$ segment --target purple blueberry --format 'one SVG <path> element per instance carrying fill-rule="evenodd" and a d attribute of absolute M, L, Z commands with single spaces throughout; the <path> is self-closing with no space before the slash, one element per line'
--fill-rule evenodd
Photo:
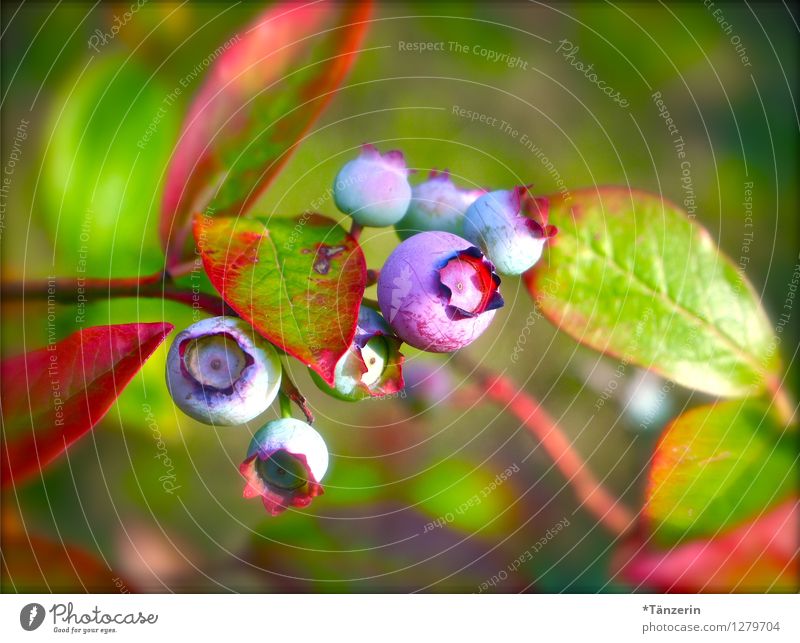
<path fill-rule="evenodd" d="M 394 150 L 382 155 L 373 145 L 364 145 L 359 157 L 347 163 L 339 172 L 334 182 L 334 199 L 337 206 L 342 212 L 351 216 L 355 222 L 363 226 L 383 227 L 397 223 L 407 211 L 411 197 L 411 188 L 408 181 L 408 171 L 402 152 Z"/>
<path fill-rule="evenodd" d="M 410 403 L 425 409 L 450 401 L 452 394 L 459 389 L 459 385 L 447 363 L 438 358 L 421 356 L 417 356 L 404 364 L 404 378 L 406 398 Z"/>
<path fill-rule="evenodd" d="M 399 352 L 400 342 L 379 312 L 363 304 L 360 308 L 355 336 L 348 351 L 340 358 L 335 367 L 334 386 L 330 388 L 316 372 L 311 371 L 311 377 L 320 389 L 340 399 L 351 401 L 356 401 L 369 397 L 378 397 L 390 395 L 403 389 L 402 367 L 403 355 Z"/>
<path fill-rule="evenodd" d="M 419 232 L 430 231 L 442 231 L 462 235 L 463 219 L 465 210 L 486 191 L 482 189 L 461 189 L 451 179 L 447 171 L 441 172 L 432 171 L 426 181 L 413 187 L 410 205 L 405 215 L 396 225 L 396 229 L 401 239 L 406 239 Z"/>
<path fill-rule="evenodd" d="M 479 198 L 468 208 L 464 218 L 464 236 L 481 247 L 486 256 L 493 262 L 499 273 L 507 275 L 519 275 L 533 266 L 540 259 L 546 241 L 557 233 L 556 227 L 547 224 L 548 212 L 548 200 L 533 197 L 526 186 L 520 186 L 512 190 L 501 190 L 488 193 Z"/>
<path fill-rule="evenodd" d="M 214 317 L 197 322 L 176 336 L 168 353 L 166 374 L 169 391 L 177 406 L 188 415 L 203 423 L 217 425 L 236 425 L 249 421 L 264 412 L 276 397 L 281 379 L 281 364 L 275 349 L 244 320 L 234 317 Z"/>
<path fill-rule="evenodd" d="M 470 344 L 486 329 L 503 301 L 498 289 L 500 281 L 491 264 L 477 248 L 464 239 L 446 232 L 424 232 L 413 236 L 400 244 L 392 253 L 381 270 L 378 282 L 378 299 L 381 311 L 400 339 L 414 347 L 431 352 L 450 352 Z"/>
<path fill-rule="evenodd" d="M 292 418 L 282 418 L 269 422 L 254 435 L 248 450 L 246 459 L 240 466 L 240 472 L 246 480 L 243 496 L 247 498 L 260 496 L 267 511 L 274 517 L 290 507 L 307 507 L 316 496 L 324 493 L 320 482 L 328 468 L 329 456 L 325 441 L 316 430 L 305 422 Z"/>

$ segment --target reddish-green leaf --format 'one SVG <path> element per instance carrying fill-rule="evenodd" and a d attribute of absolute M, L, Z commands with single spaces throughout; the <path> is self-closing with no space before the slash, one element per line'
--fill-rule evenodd
<path fill-rule="evenodd" d="M 708 233 L 676 206 L 652 194 L 621 188 L 585 189 L 550 198 L 550 221 L 560 229 L 547 254 L 525 278 L 529 289 L 546 316 L 575 339 L 595 349 L 654 370 L 680 384 L 720 396 L 744 396 L 762 389 L 766 383 L 774 389 L 780 363 L 772 330 L 753 288 L 718 248 Z"/>
<path fill-rule="evenodd" d="M 797 492 L 796 468 L 797 452 L 795 440 L 781 435 L 766 403 L 753 400 L 733 400 L 696 408 L 681 415 L 668 426 L 655 451 L 650 472 L 644 514 L 658 542 L 671 544 L 688 537 L 713 535 L 724 529 L 743 523 Z"/>
<path fill-rule="evenodd" d="M 729 532 L 707 539 L 695 540 L 667 550 L 655 549 L 637 538 L 622 545 L 612 559 L 612 574 L 620 577 L 630 583 L 661 592 L 695 593 L 700 592 L 796 592 L 800 589 L 798 559 L 800 513 L 797 501 L 792 499 Z"/>
<path fill-rule="evenodd" d="M 105 414 L 127 384 L 172 329 L 172 324 L 159 322 L 126 324 L 83 329 L 58 342 L 41 349 L 4 360 L 0 366 L 2 377 L 2 418 L 3 422 L 2 485 L 19 481 L 43 468 L 94 426 Z"/>
<path fill-rule="evenodd" d="M 312 368 L 331 385 L 336 363 L 347 350 L 355 334 L 358 312 L 366 284 L 366 263 L 358 242 L 332 220 L 315 214 L 308 214 L 296 219 L 254 217 L 249 219 L 196 217 L 195 236 L 209 278 L 227 303 L 269 340 Z"/>
<path fill-rule="evenodd" d="M 309 3 L 279 2 L 262 14 L 254 24 L 229 40 L 191 106 L 169 168 L 162 208 L 160 233 L 170 267 L 189 258 L 191 216 L 204 208 L 216 215 L 238 214 L 249 207 L 278 172 L 292 151 L 340 85 L 354 60 L 367 26 L 372 2 L 322 2 Z"/>
<path fill-rule="evenodd" d="M 97 592 L 132 591 L 130 585 L 114 573 L 109 566 L 92 554 L 76 546 L 26 532 L 18 516 L 9 511 L 4 511 L 2 526 L 2 567 L 0 571 L 0 589 L 4 592 L 28 593 L 35 592 Z"/>

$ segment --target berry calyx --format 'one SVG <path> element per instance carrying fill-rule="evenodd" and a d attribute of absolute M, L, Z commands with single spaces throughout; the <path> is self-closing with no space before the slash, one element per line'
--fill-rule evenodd
<path fill-rule="evenodd" d="M 452 309 L 465 316 L 476 316 L 488 310 L 493 310 L 503 305 L 503 299 L 499 292 L 500 279 L 493 270 L 493 266 L 485 260 L 481 252 L 474 246 L 458 253 L 445 264 L 439 271 L 439 277 L 442 284 L 449 293 L 449 304 Z"/>
<path fill-rule="evenodd" d="M 461 189 L 451 179 L 448 171 L 438 172 L 430 171 L 428 180 L 412 187 L 412 197 L 406 214 L 395 226 L 399 237 L 404 240 L 420 232 L 429 231 L 443 231 L 463 236 L 463 217 L 468 207 L 486 191 L 482 189 Z"/>
<path fill-rule="evenodd" d="M 424 232 L 413 236 L 400 244 L 387 259 L 378 279 L 378 300 L 382 313 L 401 340 L 417 348 L 432 352 L 450 352 L 468 345 L 484 332 L 493 318 L 496 309 L 504 305 L 499 290 L 500 278 L 494 273 L 494 268 L 479 249 L 463 238 L 444 232 Z"/>
<path fill-rule="evenodd" d="M 306 474 L 307 463 L 303 462 L 297 455 L 292 454 L 280 448 L 265 459 L 256 457 L 254 461 L 258 477 L 267 484 L 283 491 L 294 491 L 307 483 Z"/>
<path fill-rule="evenodd" d="M 359 157 L 345 164 L 339 172 L 334 182 L 334 200 L 337 206 L 342 212 L 351 216 L 355 222 L 363 226 L 383 227 L 395 224 L 406 214 L 411 197 L 411 188 L 407 178 L 409 173 L 402 152 L 396 150 L 381 154 L 373 145 L 364 145 Z"/>
<path fill-rule="evenodd" d="M 243 494 L 245 499 L 260 496 L 267 511 L 274 517 L 290 507 L 307 507 L 316 496 L 324 494 L 320 482 L 327 470 L 329 458 L 327 448 L 323 439 L 315 429 L 306 423 L 293 418 L 281 418 L 268 423 L 255 434 L 250 444 L 246 458 L 240 466 L 240 472 L 246 480 Z"/>
<path fill-rule="evenodd" d="M 546 241 L 556 235 L 557 229 L 547 223 L 549 205 L 547 199 L 534 197 L 526 186 L 520 186 L 512 190 L 500 190 L 488 193 L 477 199 L 467 210 L 464 217 L 464 236 L 479 246 L 501 274 L 518 275 L 529 269 L 540 259 Z"/>
<path fill-rule="evenodd" d="M 240 378 L 244 369 L 252 359 L 249 355 L 244 352 L 234 338 L 226 333 L 221 333 L 188 340 L 182 347 L 184 365 L 189 374 L 202 386 L 223 390 L 231 388 L 233 382 Z"/>
<path fill-rule="evenodd" d="M 197 322 L 176 336 L 168 352 L 166 374 L 168 389 L 177 406 L 188 415 L 203 423 L 215 425 L 233 425 L 245 423 L 263 413 L 276 397 L 281 379 L 281 365 L 276 350 L 244 320 L 233 317 L 215 317 Z"/>

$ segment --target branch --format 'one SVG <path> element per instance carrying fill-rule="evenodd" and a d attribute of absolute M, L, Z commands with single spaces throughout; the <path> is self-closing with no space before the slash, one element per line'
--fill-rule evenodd
<path fill-rule="evenodd" d="M 117 297 L 129 297 L 160 298 L 179 302 L 216 316 L 221 315 L 235 316 L 237 314 L 219 297 L 210 293 L 196 292 L 189 288 L 182 288 L 173 283 L 167 274 L 160 273 L 132 278 L 64 278 L 24 282 L 13 282 L 3 283 L 0 292 L 4 301 L 46 300 L 66 304 L 75 304 L 80 296 L 85 297 L 81 301 L 88 303 L 97 299 Z"/>
<path fill-rule="evenodd" d="M 458 368 L 476 378 L 488 397 L 516 416 L 530 433 L 539 441 L 545 451 L 570 484 L 583 507 L 596 516 L 601 523 L 617 536 L 623 536 L 634 526 L 636 518 L 632 511 L 623 505 L 621 501 L 605 488 L 589 469 L 579 454 L 573 450 L 571 443 L 552 417 L 543 409 L 538 401 L 520 389 L 506 376 L 498 374 L 483 366 L 474 364 L 459 354 L 453 354 L 450 359 Z"/>

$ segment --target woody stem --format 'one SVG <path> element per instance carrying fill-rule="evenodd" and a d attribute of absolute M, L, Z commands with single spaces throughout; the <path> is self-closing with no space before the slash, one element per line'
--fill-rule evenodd
<path fill-rule="evenodd" d="M 204 311 L 212 315 L 237 315 L 221 298 L 215 295 L 176 285 L 166 273 L 161 272 L 141 277 L 121 278 L 52 278 L 34 281 L 19 281 L 3 283 L 1 292 L 4 301 L 31 301 L 44 300 L 63 304 L 90 303 L 94 300 L 121 297 L 142 298 L 159 298 L 179 302 Z"/>

